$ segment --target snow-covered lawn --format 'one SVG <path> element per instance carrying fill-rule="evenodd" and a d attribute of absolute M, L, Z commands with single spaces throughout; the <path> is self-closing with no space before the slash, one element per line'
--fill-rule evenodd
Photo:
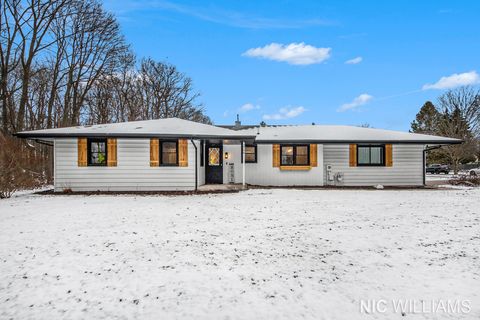
<path fill-rule="evenodd" d="M 426 181 L 429 182 L 442 181 L 446 181 L 454 179 L 457 179 L 462 176 L 470 176 L 470 175 L 469 171 L 461 171 L 457 174 L 455 175 L 452 170 L 449 174 L 426 174 Z"/>
<path fill-rule="evenodd" d="M 468 300 L 471 308 L 469 314 L 445 313 L 406 314 L 406 319 L 479 319 L 480 313 L 480 190 L 287 190 L 259 189 L 233 194 L 182 196 L 81 196 L 23 195 L 0 202 L 0 318 L 72 319 L 121 318 L 163 319 L 172 318 L 221 319 L 283 318 L 338 319 L 366 319 L 403 318 L 387 304 L 387 313 L 360 314 L 360 301 L 368 299 L 382 300 L 405 299 L 429 302 L 433 300 Z"/>
<path fill-rule="evenodd" d="M 427 174 L 425 175 L 427 183 L 429 181 L 435 181 L 442 180 L 440 181 L 449 180 L 456 178 L 458 176 L 453 174 Z"/>

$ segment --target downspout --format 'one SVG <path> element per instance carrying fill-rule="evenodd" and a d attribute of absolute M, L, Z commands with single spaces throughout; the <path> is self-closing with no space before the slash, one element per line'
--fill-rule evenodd
<path fill-rule="evenodd" d="M 195 192 L 197 191 L 198 187 L 198 152 L 196 144 L 195 144 L 193 139 L 191 138 L 190 140 L 195 149 Z"/>
<path fill-rule="evenodd" d="M 425 188 L 426 184 L 426 151 L 428 151 L 424 148 L 422 152 L 423 156 L 422 157 L 422 168 L 423 172 L 422 176 L 423 180 L 423 185 Z"/>

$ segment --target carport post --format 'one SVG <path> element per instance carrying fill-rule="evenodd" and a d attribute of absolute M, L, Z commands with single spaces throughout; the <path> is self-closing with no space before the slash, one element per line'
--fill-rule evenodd
<path fill-rule="evenodd" d="M 244 189 L 245 187 L 245 165 L 246 161 L 245 156 L 245 141 L 242 141 L 242 160 L 243 158 L 242 167 L 242 185 Z"/>

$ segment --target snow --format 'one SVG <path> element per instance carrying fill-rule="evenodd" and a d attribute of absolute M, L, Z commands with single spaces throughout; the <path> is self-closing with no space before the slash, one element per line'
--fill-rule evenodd
<path fill-rule="evenodd" d="M 103 196 L 23 194 L 0 202 L 0 318 L 68 318 L 122 318 L 162 319 L 177 318 L 216 319 L 288 318 L 326 319 L 398 319 L 403 317 L 390 309 L 385 313 L 362 314 L 359 307 L 361 299 L 414 299 L 419 302 L 437 299 L 466 299 L 472 308 L 468 314 L 444 313 L 405 314 L 407 319 L 478 319 L 480 315 L 480 212 L 479 207 L 480 189 L 454 190 L 322 190 L 257 189 L 233 194 L 174 196 L 111 195 Z"/>
<path fill-rule="evenodd" d="M 426 181 L 427 185 L 436 186 L 448 186 L 452 187 L 452 185 L 448 185 L 449 180 L 456 180 L 462 177 L 463 176 L 470 176 L 468 171 L 460 171 L 457 175 L 453 174 L 453 171 L 448 174 L 426 174 Z"/>
<path fill-rule="evenodd" d="M 460 143 L 461 140 L 443 137 L 396 131 L 351 126 L 329 125 L 303 125 L 260 127 L 238 130 L 233 130 L 176 118 L 136 121 L 117 123 L 38 130 L 21 132 L 17 135 L 24 138 L 33 137 L 51 138 L 65 136 L 125 136 L 134 137 L 157 136 L 206 138 L 243 139 L 254 139 L 258 142 L 312 141 L 341 143 L 350 142 L 356 143 L 367 142 L 407 142 L 425 144 L 441 144 Z"/>
<path fill-rule="evenodd" d="M 429 135 L 380 129 L 351 126 L 337 125 L 287 125 L 285 126 L 271 126 L 239 130 L 239 132 L 248 132 L 251 134 L 257 134 L 256 141 L 261 142 L 307 141 L 311 141 L 341 143 L 350 142 L 354 143 L 369 142 L 405 142 L 427 144 L 452 144 L 459 143 L 462 141 L 458 139 Z"/>
<path fill-rule="evenodd" d="M 156 136 L 193 137 L 205 137 L 242 138 L 254 138 L 255 134 L 251 134 L 244 132 L 240 132 L 211 125 L 175 118 L 166 118 L 153 120 L 135 121 L 85 126 L 81 126 L 61 128 L 37 130 L 20 132 L 18 136 L 25 137 L 58 137 L 63 135 L 74 136 L 129 136 L 133 137 Z"/>
<path fill-rule="evenodd" d="M 453 173 L 445 174 L 432 174 L 428 173 L 425 175 L 427 183 L 428 182 L 431 181 L 448 181 L 453 179 L 458 178 L 458 175 L 454 175 Z"/>

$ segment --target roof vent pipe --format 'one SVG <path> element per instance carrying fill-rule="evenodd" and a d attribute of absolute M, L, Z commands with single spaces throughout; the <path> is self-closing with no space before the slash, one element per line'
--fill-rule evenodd
<path fill-rule="evenodd" d="M 240 128 L 241 126 L 241 121 L 239 120 L 239 116 L 237 113 L 237 120 L 235 122 L 235 128 Z"/>

